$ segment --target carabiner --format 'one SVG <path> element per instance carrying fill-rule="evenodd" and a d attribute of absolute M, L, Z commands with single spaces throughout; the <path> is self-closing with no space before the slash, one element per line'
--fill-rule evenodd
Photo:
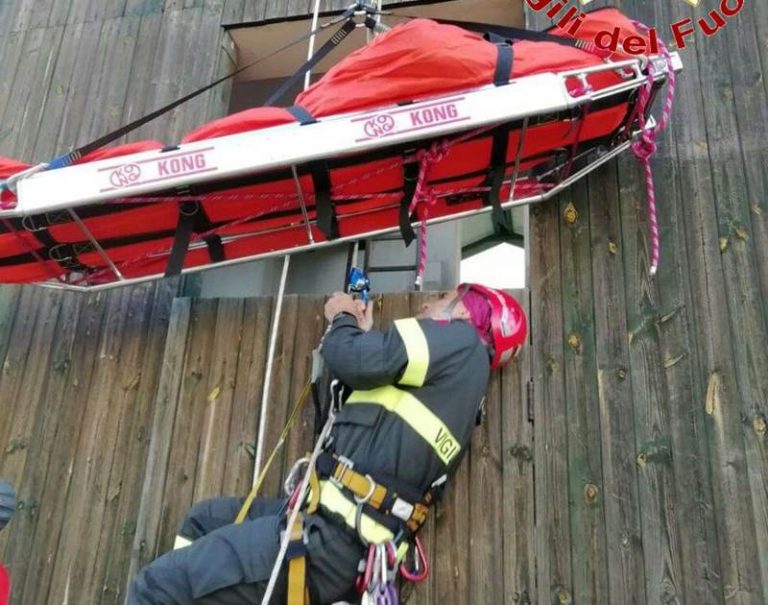
<path fill-rule="evenodd" d="M 381 543 L 377 546 L 378 550 L 378 557 L 380 560 L 380 578 L 379 587 L 385 587 L 389 580 L 388 575 L 389 570 L 388 565 L 388 559 L 386 545 L 385 543 Z"/>
<path fill-rule="evenodd" d="M 414 570 L 412 571 L 408 569 L 404 561 L 400 566 L 400 571 L 402 575 L 406 580 L 417 583 L 423 581 L 429 575 L 429 565 L 420 540 L 417 536 L 414 540 L 413 546 L 415 558 L 414 559 Z"/>
<path fill-rule="evenodd" d="M 393 584 L 389 583 L 387 584 L 383 584 L 378 587 L 375 592 L 375 605 L 398 605 L 399 601 L 396 590 Z"/>
<path fill-rule="evenodd" d="M 356 578 L 356 588 L 361 595 L 366 592 L 370 584 L 371 578 L 371 573 L 373 568 L 375 551 L 375 545 L 369 543 L 367 558 L 365 561 L 364 568 L 361 574 Z"/>

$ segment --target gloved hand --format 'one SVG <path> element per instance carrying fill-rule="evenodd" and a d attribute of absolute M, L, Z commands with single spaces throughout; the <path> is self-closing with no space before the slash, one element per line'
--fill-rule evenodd
<path fill-rule="evenodd" d="M 340 292 L 334 292 L 325 303 L 324 314 L 328 321 L 332 321 L 334 317 L 340 313 L 347 313 L 355 317 L 359 327 L 365 331 L 369 331 L 373 325 L 373 305 L 370 304 L 366 305 L 362 300 L 356 300 L 348 294 Z"/>

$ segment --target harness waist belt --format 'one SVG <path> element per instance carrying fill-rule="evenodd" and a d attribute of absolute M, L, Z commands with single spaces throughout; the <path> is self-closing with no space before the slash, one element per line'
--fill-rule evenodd
<path fill-rule="evenodd" d="M 420 502 L 412 502 L 404 498 L 394 489 L 378 483 L 368 474 L 361 473 L 353 469 L 354 463 L 347 459 L 328 452 L 322 452 L 318 458 L 316 465 L 316 471 L 322 478 L 326 478 L 338 488 L 347 488 L 357 503 L 363 503 L 384 514 L 396 517 L 411 532 L 416 533 L 426 520 L 429 508 L 433 498 L 430 492 L 423 496 Z M 322 489 L 320 503 L 323 504 Z"/>
<path fill-rule="evenodd" d="M 346 497 L 338 486 L 328 480 L 320 481 L 320 506 L 329 512 L 340 516 L 348 527 L 356 531 L 367 542 L 378 544 L 391 541 L 395 535 L 391 530 L 361 511 L 358 515 L 358 504 Z"/>

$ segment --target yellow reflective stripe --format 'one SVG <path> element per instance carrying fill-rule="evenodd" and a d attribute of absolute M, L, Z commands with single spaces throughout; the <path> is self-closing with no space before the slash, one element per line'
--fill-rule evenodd
<path fill-rule="evenodd" d="M 367 403 L 380 405 L 389 411 L 396 414 L 424 439 L 435 451 L 438 456 L 447 466 L 460 451 L 459 441 L 454 437 L 446 425 L 430 410 L 412 394 L 392 386 L 386 386 L 367 391 L 353 391 L 346 403 L 351 404 Z"/>
<path fill-rule="evenodd" d="M 429 366 L 429 351 L 426 338 L 416 318 L 409 318 L 394 321 L 395 325 L 404 343 L 408 358 L 408 363 L 402 377 L 398 383 L 418 388 L 424 384 Z"/>
<path fill-rule="evenodd" d="M 180 535 L 177 535 L 173 546 L 173 550 L 177 550 L 192 544 L 192 540 Z"/>
<path fill-rule="evenodd" d="M 319 482 L 321 486 L 320 505 L 328 510 L 341 516 L 349 527 L 355 530 L 356 513 L 357 505 L 345 496 L 339 488 L 328 480 Z M 365 539 L 376 544 L 392 540 L 394 535 L 388 528 L 373 520 L 370 516 L 363 514 L 360 520 L 360 531 Z"/>

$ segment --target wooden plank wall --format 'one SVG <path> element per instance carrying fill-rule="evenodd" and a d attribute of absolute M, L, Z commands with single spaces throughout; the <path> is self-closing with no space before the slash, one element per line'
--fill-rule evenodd
<path fill-rule="evenodd" d="M 170 299 L 174 284 L 119 290 L 106 295 L 78 296 L 32 290 L 4 290 L 0 339 L 5 357 L 0 381 L 1 441 L 0 474 L 18 485 L 21 509 L 0 540 L 0 558 L 9 566 L 14 582 L 14 603 L 123 603 L 127 582 L 141 566 L 171 547 L 177 525 L 192 502 L 217 495 L 245 495 L 251 482 L 272 305 L 272 299 Z M 429 581 L 413 593 L 410 603 L 498 603 L 502 593 L 506 602 L 532 602 L 534 560 L 530 529 L 533 525 L 532 431 L 523 398 L 525 355 L 491 382 L 485 423 L 476 430 L 471 450 L 445 503 L 440 505 L 424 536 L 434 569 Z M 311 350 L 323 334 L 322 298 L 289 296 L 285 299 L 265 434 L 265 449 L 270 452 L 309 374 Z M 277 495 L 289 465 L 311 447 L 313 409 L 307 404 L 266 480 L 263 495 Z M 385 295 L 378 304 L 377 325 L 417 312 L 426 295 Z"/>
<path fill-rule="evenodd" d="M 768 357 L 764 352 L 768 334 L 768 176 L 768 90 L 766 84 L 768 9 L 764 2 L 745 2 L 741 14 L 716 36 L 689 39 L 674 122 L 655 160 L 664 258 L 658 276 L 649 278 L 644 194 L 640 172 L 629 156 L 609 165 L 550 204 L 532 210 L 531 265 L 535 423 L 515 404 L 483 427 L 448 503 L 426 535 L 436 564 L 433 579 L 413 596 L 412 602 L 498 602 L 499 589 L 510 603 L 768 603 Z M 258 401 L 258 349 L 270 310 L 267 301 L 177 301 L 168 320 L 176 283 L 128 292 L 79 297 L 27 289 L 0 289 L 0 352 L 5 360 L 0 380 L 0 471 L 19 484 L 23 510 L 0 538 L 0 552 L 14 569 L 18 602 L 121 602 L 128 573 L 167 545 L 174 524 L 190 500 L 213 493 L 243 491 L 254 410 L 235 405 L 240 400 Z M 0 153 L 29 161 L 42 161 L 130 120 L 232 68 L 221 24 L 307 13 L 312 2 L 220 0 L 14 0 L 0 4 Z M 174 140 L 189 127 L 226 112 L 225 86 L 129 137 Z M 311 341 L 295 337 L 319 328 L 310 322 L 282 340 L 275 398 L 287 406 L 306 371 L 299 350 Z M 628 13 L 660 27 L 695 13 L 682 2 L 623 0 L 619 4 Z M 524 374 L 512 373 L 495 382 L 491 391 L 506 402 L 517 400 Z M 251 327 L 240 334 L 240 351 L 251 351 L 246 362 L 215 340 L 237 324 Z M 83 510 L 95 500 L 99 532 L 83 542 Z M 392 317 L 416 303 L 406 297 L 386 299 L 381 314 Z M 131 471 L 146 464 L 166 471 L 157 487 Z M 310 318 L 319 302 L 295 299 L 285 312 Z M 484 524 L 470 531 L 466 520 L 481 513 Z M 287 409 L 275 408 L 269 426 L 283 419 Z M 304 447 L 292 440 L 286 455 L 291 458 Z M 191 355 L 186 339 L 206 347 Z M 213 426 L 229 426 L 225 442 Z M 149 432 L 164 446 L 147 446 Z M 324 11 L 347 3 L 327 0 Z"/>
<path fill-rule="evenodd" d="M 662 263 L 657 277 L 649 277 L 645 186 L 640 169 L 630 155 L 606 166 L 549 204 L 531 210 L 532 367 L 535 396 L 537 603 L 768 603 L 768 446 L 765 427 L 768 399 L 766 273 L 767 138 L 764 29 L 768 26 L 766 3 L 744 3 L 742 13 L 713 38 L 698 33 L 681 55 L 686 67 L 681 77 L 671 131 L 664 136 L 654 163 L 662 243 Z M 621 0 L 620 9 L 665 33 L 672 22 L 705 14 L 718 3 L 705 3 L 695 12 L 682 2 Z M 542 14 L 529 11 L 529 23 L 538 30 L 547 26 Z"/>
<path fill-rule="evenodd" d="M 20 506 L 11 526 L 0 537 L 0 556 L 14 577 L 13 603 L 62 603 L 68 597 L 82 603 L 115 600 L 121 593 L 135 523 L 153 406 L 171 301 L 178 287 L 176 279 L 162 284 L 95 295 L 75 295 L 29 288 L 3 290 L 3 371 L 0 377 L 0 408 L 3 420 L 0 424 L 0 473 L 16 485 Z"/>

